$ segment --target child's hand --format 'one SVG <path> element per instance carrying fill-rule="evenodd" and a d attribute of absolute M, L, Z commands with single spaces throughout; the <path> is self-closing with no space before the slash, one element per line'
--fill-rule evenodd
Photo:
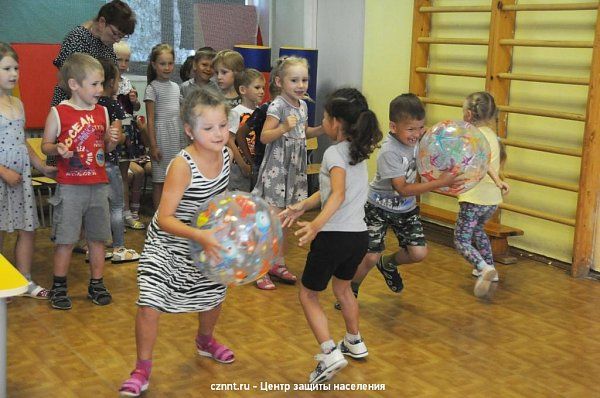
<path fill-rule="evenodd" d="M 498 184 L 497 185 L 500 190 L 501 190 L 503 196 L 509 194 L 510 190 L 510 186 L 506 182 L 502 181 Z"/>
<path fill-rule="evenodd" d="M 0 176 L 9 186 L 14 187 L 21 183 L 22 183 L 22 175 L 11 169 L 7 168 L 5 168 L 3 173 Z"/>
<path fill-rule="evenodd" d="M 146 119 L 144 116 L 140 115 L 139 114 L 136 118 L 136 122 L 139 129 L 141 130 L 146 128 Z"/>
<path fill-rule="evenodd" d="M 121 138 L 121 132 L 119 128 L 114 127 L 110 127 L 109 132 L 108 130 L 109 139 L 110 143 L 116 143 L 120 142 Z"/>
<path fill-rule="evenodd" d="M 281 123 L 283 124 L 283 127 L 286 132 L 290 131 L 296 127 L 298 120 L 297 116 L 291 115 L 286 118 L 285 122 Z"/>
<path fill-rule="evenodd" d="M 311 222 L 302 221 L 298 221 L 297 224 L 302 227 L 294 233 L 295 236 L 300 236 L 298 246 L 302 246 L 311 242 L 319 231 L 314 226 Z"/>
<path fill-rule="evenodd" d="M 129 99 L 132 104 L 136 104 L 138 101 L 138 95 L 136 90 L 134 89 L 132 89 L 128 94 Z"/>
<path fill-rule="evenodd" d="M 203 248 L 206 256 L 208 260 L 212 262 L 217 264 L 222 261 L 221 254 L 220 254 L 223 248 L 217 239 L 214 232 L 225 227 L 217 227 L 217 228 L 205 230 L 199 230 L 196 238 L 195 239 Z"/>
<path fill-rule="evenodd" d="M 57 167 L 46 165 L 44 165 L 41 170 L 43 174 L 47 177 L 51 178 L 55 178 L 57 174 Z"/>
<path fill-rule="evenodd" d="M 56 148 L 59 155 L 63 158 L 69 158 L 73 157 L 74 152 L 69 150 L 67 146 L 63 143 L 57 143 L 57 147 Z"/>
<path fill-rule="evenodd" d="M 464 183 L 464 177 L 461 173 L 447 172 L 443 172 L 438 178 L 438 182 L 440 183 L 440 187 L 450 187 L 454 189 L 460 188 Z"/>
<path fill-rule="evenodd" d="M 287 227 L 291 227 L 293 224 L 305 211 L 304 207 L 301 202 L 299 202 L 289 206 L 278 214 L 279 217 L 282 221 L 282 226 L 283 228 Z"/>
<path fill-rule="evenodd" d="M 150 155 L 151 159 L 157 161 L 161 161 L 162 159 L 162 154 L 160 150 L 156 147 L 155 146 L 150 148 Z"/>
<path fill-rule="evenodd" d="M 249 164 L 245 162 L 241 162 L 243 163 L 239 164 L 241 170 L 243 175 L 246 177 L 250 177 L 252 174 L 252 166 Z"/>

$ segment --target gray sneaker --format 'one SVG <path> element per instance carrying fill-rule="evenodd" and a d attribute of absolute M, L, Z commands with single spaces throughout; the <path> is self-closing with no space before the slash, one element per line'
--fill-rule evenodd
<path fill-rule="evenodd" d="M 363 358 L 368 356 L 368 351 L 366 345 L 362 339 L 353 343 L 347 341 L 345 337 L 339 342 L 337 346 L 343 354 L 351 357 L 356 359 Z"/>
<path fill-rule="evenodd" d="M 335 374 L 345 367 L 348 363 L 341 352 L 339 348 L 336 348 L 328 354 L 321 353 L 316 355 L 315 358 L 319 362 L 316 368 L 309 376 L 309 383 L 314 384 L 319 384 L 331 379 Z"/>

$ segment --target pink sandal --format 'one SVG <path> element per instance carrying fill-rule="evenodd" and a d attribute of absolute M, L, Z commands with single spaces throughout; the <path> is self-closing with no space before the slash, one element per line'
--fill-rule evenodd
<path fill-rule="evenodd" d="M 259 289 L 264 290 L 273 290 L 277 288 L 271 280 L 268 274 L 267 273 L 264 277 L 260 278 L 256 281 L 256 285 Z"/>
<path fill-rule="evenodd" d="M 124 382 L 119 390 L 120 396 L 139 397 L 141 393 L 147 390 L 149 386 L 149 382 L 148 377 L 145 371 L 141 369 L 136 369 L 131 373 L 131 377 Z"/>
<path fill-rule="evenodd" d="M 268 273 L 269 275 L 278 278 L 282 282 L 288 284 L 295 284 L 297 280 L 296 276 L 289 272 L 286 266 L 282 264 L 276 264 L 272 266 Z"/>
<path fill-rule="evenodd" d="M 231 363 L 235 360 L 234 353 L 227 347 L 219 343 L 212 337 L 208 344 L 201 346 L 196 339 L 196 345 L 199 355 L 211 358 L 218 362 L 226 364 Z"/>

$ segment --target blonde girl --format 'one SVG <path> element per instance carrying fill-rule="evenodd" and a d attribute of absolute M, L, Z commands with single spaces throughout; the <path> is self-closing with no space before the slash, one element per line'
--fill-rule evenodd
<path fill-rule="evenodd" d="M 495 129 L 497 118 L 497 108 L 493 96 L 486 92 L 476 92 L 466 97 L 463 106 L 463 119 L 479 128 L 489 144 L 491 151 L 491 158 L 488 173 L 474 188 L 462 194 L 458 198 L 460 208 L 456 224 L 454 236 L 454 243 L 457 250 L 474 268 L 472 274 L 478 278 L 474 288 L 474 295 L 481 298 L 488 294 L 492 282 L 498 281 L 498 274 L 494 266 L 491 244 L 484 230 L 485 223 L 492 217 L 502 200 L 502 195 L 509 192 L 510 186 L 499 178 L 500 165 L 505 160 L 506 156 L 502 145 L 499 141 Z"/>
<path fill-rule="evenodd" d="M 309 82 L 308 65 L 306 59 L 293 56 L 279 59 L 272 72 L 275 76 L 275 83 L 282 91 L 269 106 L 260 139 L 266 146 L 265 153 L 253 192 L 263 197 L 277 213 L 294 203 L 304 200 L 308 195 L 306 147 L 306 138 L 314 137 L 323 133 L 321 127 L 307 127 L 308 115 L 305 100 Z M 276 262 L 265 277 L 258 280 L 257 285 L 260 289 L 271 290 L 276 288 L 269 276 L 276 277 L 284 283 L 293 284 L 298 280 L 286 267 L 283 255 Z"/>
<path fill-rule="evenodd" d="M 46 175 L 51 175 L 56 172 L 56 168 L 47 166 L 25 142 L 24 124 L 25 120 L 23 105 L 19 99 L 11 95 L 12 91 L 16 86 L 19 78 L 19 67 L 17 53 L 8 44 L 0 42 L 0 138 L 0 205 L 0 253 L 7 254 L 3 249 L 3 239 L 5 232 L 19 231 L 14 251 L 14 259 L 16 267 L 30 281 L 25 296 L 40 299 L 48 299 L 50 291 L 38 285 L 31 280 L 31 270 L 34 247 L 34 231 L 39 226 L 31 181 L 30 162 L 40 171 Z"/>
<path fill-rule="evenodd" d="M 150 154 L 152 161 L 153 201 L 155 209 L 159 206 L 163 189 L 167 167 L 172 159 L 187 145 L 187 141 L 182 131 L 179 112 L 180 96 L 179 86 L 170 80 L 171 75 L 174 69 L 174 50 L 169 44 L 158 44 L 152 49 L 147 70 L 147 85 L 144 98 L 147 115 L 147 133 L 150 146 Z"/>
<path fill-rule="evenodd" d="M 221 247 L 212 230 L 199 230 L 189 224 L 200 206 L 214 196 L 224 191 L 229 183 L 230 157 L 226 145 L 229 137 L 228 124 L 228 108 L 222 95 L 211 90 L 199 89 L 188 95 L 183 104 L 184 131 L 192 143 L 180 152 L 171 162 L 165 181 L 165 191 L 160 205 L 149 226 L 143 253 L 139 261 L 138 274 L 139 297 L 136 324 L 137 363 L 130 377 L 123 384 L 119 393 L 124 396 L 138 396 L 148 388 L 152 364 L 152 355 L 158 332 L 159 318 L 162 313 L 184 313 L 197 312 L 199 316 L 199 325 L 195 340 L 196 349 L 201 356 L 209 357 L 220 363 L 232 363 L 235 358 L 231 350 L 214 339 L 213 332 L 221 310 L 221 304 L 225 298 L 226 287 L 206 279 L 192 263 L 189 247 L 189 240 L 195 240 L 202 246 L 209 257 L 218 258 Z"/>

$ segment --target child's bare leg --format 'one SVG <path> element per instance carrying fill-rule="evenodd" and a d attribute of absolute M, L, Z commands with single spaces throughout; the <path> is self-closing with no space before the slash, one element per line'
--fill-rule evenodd
<path fill-rule="evenodd" d="M 381 256 L 381 252 L 368 252 L 360 263 L 354 276 L 352 282 L 357 285 L 360 285 L 370 271 L 375 265 Z"/>
<path fill-rule="evenodd" d="M 144 178 L 144 169 L 138 164 L 134 162 L 131 162 L 130 167 L 132 174 L 130 196 L 130 210 L 133 212 L 139 212 L 141 199 L 141 189 L 143 184 Z"/>
<path fill-rule="evenodd" d="M 129 205 L 130 197 L 128 173 L 129 175 L 129 167 L 130 161 L 123 161 L 119 163 L 119 167 L 122 179 L 123 185 L 123 194 L 124 204 L 123 211 L 125 212 L 130 210 Z"/>
<path fill-rule="evenodd" d="M 306 318 L 312 331 L 319 344 L 321 344 L 332 339 L 331 338 L 328 327 L 328 320 L 319 302 L 319 292 L 311 290 L 301 285 L 300 287 L 299 298 Z"/>
<path fill-rule="evenodd" d="M 103 272 L 105 257 L 105 245 L 103 241 L 88 241 L 90 266 L 91 279 L 99 279 L 103 277 Z"/>
<path fill-rule="evenodd" d="M 350 286 L 350 281 L 346 280 L 342 280 L 333 276 L 332 281 L 333 292 L 341 306 L 342 315 L 345 322 L 347 332 L 356 335 L 359 331 L 359 309 L 357 300 Z"/>
<path fill-rule="evenodd" d="M 31 268 L 32 264 L 34 243 L 35 231 L 26 231 L 20 230 L 18 234 L 17 241 L 15 247 L 15 257 L 16 265 L 20 272 L 24 275 L 28 277 L 30 276 Z"/>
<path fill-rule="evenodd" d="M 142 306 L 137 309 L 135 330 L 136 336 L 137 360 L 151 360 L 154 346 L 157 338 L 160 314 L 160 312 L 150 307 Z"/>
<path fill-rule="evenodd" d="M 215 308 L 210 310 L 199 313 L 199 320 L 198 335 L 212 336 L 215 327 L 221 312 L 221 304 Z"/>
<path fill-rule="evenodd" d="M 74 244 L 57 244 L 55 248 L 54 257 L 54 276 L 62 277 L 66 277 L 68 272 L 72 251 Z"/>

